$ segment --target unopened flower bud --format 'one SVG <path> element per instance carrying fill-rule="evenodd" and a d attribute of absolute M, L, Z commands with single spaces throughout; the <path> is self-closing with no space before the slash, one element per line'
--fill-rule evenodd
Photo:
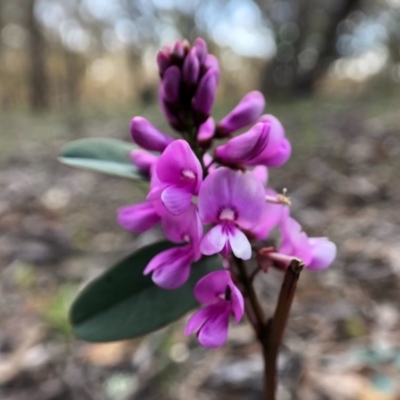
<path fill-rule="evenodd" d="M 197 51 L 194 47 L 189 52 L 188 54 L 185 58 L 182 71 L 183 80 L 187 83 L 193 85 L 197 83 L 199 77 L 200 69 L 200 64 L 199 59 L 197 55 Z"/>
<path fill-rule="evenodd" d="M 177 40 L 174 44 L 172 48 L 171 55 L 176 58 L 178 59 L 182 59 L 184 56 L 184 47 L 183 43 L 179 40 Z"/>
<path fill-rule="evenodd" d="M 142 172 L 146 174 L 150 174 L 152 168 L 158 160 L 158 156 L 155 155 L 143 149 L 135 149 L 130 152 L 130 158 L 133 164 L 137 166 L 140 170 Z"/>
<path fill-rule="evenodd" d="M 193 44 L 193 48 L 195 48 L 200 64 L 203 65 L 206 59 L 206 58 L 208 51 L 207 45 L 204 39 L 200 38 L 196 38 Z"/>
<path fill-rule="evenodd" d="M 159 72 L 161 76 L 163 75 L 166 70 L 171 64 L 170 58 L 166 51 L 160 50 L 157 54 L 156 60 L 158 67 Z"/>
<path fill-rule="evenodd" d="M 226 144 L 220 146 L 215 149 L 215 155 L 217 159 L 227 164 L 232 164 L 245 163 L 254 159 L 266 148 L 268 141 L 270 126 L 264 123 L 256 123 L 249 131 L 229 140 Z"/>
<path fill-rule="evenodd" d="M 289 158 L 291 154 L 291 146 L 290 142 L 286 138 L 284 129 L 282 125 L 278 119 L 272 115 L 263 115 L 259 120 L 259 122 L 263 122 L 270 125 L 271 129 L 270 130 L 269 141 L 268 145 L 260 155 L 255 159 L 248 165 L 264 165 L 270 167 L 277 167 L 285 163 Z"/>
<path fill-rule="evenodd" d="M 214 69 L 217 73 L 217 83 L 219 82 L 220 74 L 220 68 L 218 60 L 214 55 L 208 54 L 207 55 L 204 64 L 205 69 L 207 70 Z"/>
<path fill-rule="evenodd" d="M 173 65 L 166 69 L 162 81 L 162 95 L 164 99 L 171 103 L 177 103 L 179 99 L 179 95 L 181 76 L 181 71 L 177 66 Z"/>
<path fill-rule="evenodd" d="M 195 96 L 193 100 L 193 109 L 198 112 L 198 119 L 203 122 L 209 117 L 213 103 L 214 103 L 218 82 L 218 71 L 214 69 L 210 69 L 201 79 L 196 92 Z"/>
<path fill-rule="evenodd" d="M 243 128 L 248 125 L 255 123 L 262 113 L 265 106 L 264 96 L 259 91 L 252 91 L 245 95 L 235 108 L 218 123 L 217 128 L 217 136 L 222 137 Z"/>
<path fill-rule="evenodd" d="M 165 135 L 152 125 L 149 121 L 144 118 L 140 117 L 136 117 L 131 120 L 130 129 L 132 137 L 135 143 L 148 150 L 153 151 L 157 151 L 162 152 L 174 139 Z"/>
<path fill-rule="evenodd" d="M 215 129 L 215 123 L 213 118 L 209 117 L 203 124 L 201 124 L 198 130 L 197 137 L 197 141 L 201 143 L 208 142 L 213 138 Z"/>

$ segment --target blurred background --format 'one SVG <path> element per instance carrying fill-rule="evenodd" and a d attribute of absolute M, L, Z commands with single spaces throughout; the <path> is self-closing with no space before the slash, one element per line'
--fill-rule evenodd
<path fill-rule="evenodd" d="M 400 187 L 398 179 L 400 163 L 400 0 L 57 0 L 1 0 L 0 5 L 0 400 L 116 400 L 261 399 L 262 359 L 248 324 L 231 326 L 229 344 L 215 352 L 198 347 L 195 339 L 183 337 L 184 320 L 140 340 L 108 344 L 86 344 L 73 337 L 67 319 L 68 307 L 81 286 L 134 249 L 159 238 L 157 231 L 135 237 L 121 230 L 115 221 L 115 208 L 142 200 L 146 194 L 127 181 L 68 168 L 57 163 L 57 155 L 63 143 L 83 137 L 112 137 L 129 140 L 128 124 L 133 115 L 144 115 L 161 129 L 170 132 L 156 104 L 158 78 L 154 56 L 161 46 L 182 38 L 204 37 L 220 61 L 223 72 L 214 114 L 221 118 L 249 90 L 260 89 L 267 97 L 267 112 L 279 117 L 293 146 L 293 156 L 286 166 L 270 172 L 272 186 L 279 190 L 287 187 L 293 203 L 293 213 L 311 236 L 328 236 L 338 244 L 339 258 L 328 271 L 318 274 L 303 272 L 279 364 L 281 377 L 279 400 L 400 400 Z M 272 310 L 282 276 L 273 272 L 259 278 L 258 287 L 263 297 L 266 310 Z"/>

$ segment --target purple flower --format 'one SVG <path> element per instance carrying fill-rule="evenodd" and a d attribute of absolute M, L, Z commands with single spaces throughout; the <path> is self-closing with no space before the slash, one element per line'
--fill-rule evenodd
<path fill-rule="evenodd" d="M 211 67 L 201 79 L 198 85 L 197 89 L 192 105 L 194 110 L 197 111 L 201 118 L 202 122 L 203 122 L 209 117 L 212 106 L 214 102 L 218 83 L 218 71 Z"/>
<path fill-rule="evenodd" d="M 209 117 L 204 123 L 200 125 L 198 130 L 197 137 L 197 141 L 201 143 L 205 143 L 210 141 L 214 136 L 215 128 L 215 123 L 213 118 Z"/>
<path fill-rule="evenodd" d="M 238 130 L 243 128 L 248 125 L 254 124 L 261 115 L 265 105 L 265 100 L 263 95 L 257 91 L 252 91 L 245 95 L 235 108 L 218 123 L 217 128 L 217 132 L 219 136 L 225 136 Z"/>
<path fill-rule="evenodd" d="M 200 65 L 202 65 L 204 64 L 208 53 L 208 49 L 207 44 L 204 39 L 200 38 L 197 38 L 193 43 L 193 48 L 196 49 L 196 53 L 198 57 Z"/>
<path fill-rule="evenodd" d="M 199 244 L 202 234 L 202 226 L 195 206 L 193 203 L 181 216 L 164 215 L 162 221 L 162 226 L 166 237 L 176 243 L 181 243 L 186 242 L 186 245 L 169 249 L 158 254 L 152 259 L 144 270 L 144 274 L 146 275 L 152 272 L 152 280 L 159 286 L 166 289 L 174 289 L 179 287 L 185 283 L 189 277 L 191 264 L 196 261 L 202 256 L 199 250 Z"/>
<path fill-rule="evenodd" d="M 207 71 L 211 69 L 213 69 L 215 72 L 217 79 L 217 83 L 219 83 L 220 73 L 220 68 L 218 60 L 215 56 L 211 54 L 207 54 L 204 64 L 204 66 Z"/>
<path fill-rule="evenodd" d="M 146 202 L 122 207 L 118 209 L 117 214 L 117 220 L 120 225 L 127 230 L 133 232 L 140 233 L 146 231 L 150 229 L 158 223 L 161 219 L 159 212 L 153 202 Z"/>
<path fill-rule="evenodd" d="M 269 137 L 270 125 L 265 123 L 257 123 L 247 132 L 230 139 L 227 143 L 216 148 L 215 153 L 216 158 L 223 163 L 232 165 L 246 163 L 250 162 L 259 156 L 267 146 Z"/>
<path fill-rule="evenodd" d="M 238 258 L 247 259 L 251 258 L 251 246 L 246 236 L 239 228 L 250 229 L 256 225 L 261 215 L 264 204 L 264 190 L 261 183 L 251 172 L 246 173 L 235 171 L 225 167 L 221 167 L 212 172 L 204 181 L 201 186 L 198 199 L 199 215 L 204 224 L 215 224 L 203 238 L 200 245 L 201 254 L 209 255 L 221 252 L 225 257 L 232 251 Z"/>
<path fill-rule="evenodd" d="M 130 158 L 133 164 L 137 166 L 140 170 L 141 171 L 146 174 L 151 174 L 152 170 L 159 158 L 159 156 L 153 154 L 148 152 L 148 151 L 141 149 L 135 149 L 130 152 Z"/>
<path fill-rule="evenodd" d="M 156 128 L 146 119 L 142 117 L 134 117 L 131 121 L 130 125 L 130 129 L 133 141 L 139 145 L 147 150 L 153 151 L 157 151 L 162 152 L 174 139 L 166 135 L 161 132 Z"/>
<path fill-rule="evenodd" d="M 162 80 L 162 97 L 167 101 L 172 104 L 178 103 L 179 99 L 179 95 L 181 79 L 181 71 L 177 66 L 173 65 L 165 70 Z"/>
<path fill-rule="evenodd" d="M 156 60 L 160 75 L 162 76 L 166 70 L 171 64 L 169 53 L 167 50 L 162 50 L 157 53 Z"/>
<path fill-rule="evenodd" d="M 154 185 L 147 198 L 149 200 L 161 199 L 166 209 L 173 215 L 180 215 L 190 207 L 192 196 L 198 194 L 202 178 L 202 169 L 199 161 L 185 140 L 174 140 L 163 152 L 155 168 L 155 175 L 157 176 L 158 182 Z"/>
<path fill-rule="evenodd" d="M 301 259 L 304 263 L 306 268 L 315 271 L 326 269 L 332 263 L 336 256 L 337 249 L 335 244 L 324 237 L 309 238 L 302 229 L 299 223 L 289 216 L 289 208 L 285 208 L 283 214 L 280 226 L 280 230 L 282 235 L 282 241 L 278 253 Z"/>
<path fill-rule="evenodd" d="M 270 125 L 269 140 L 268 145 L 259 156 L 252 160 L 248 165 L 265 165 L 269 167 L 277 167 L 287 162 L 291 154 L 291 147 L 290 143 L 286 138 L 284 128 L 278 119 L 271 115 L 264 115 L 259 120 L 259 122 L 263 122 Z"/>
<path fill-rule="evenodd" d="M 210 273 L 201 279 L 196 285 L 194 290 L 194 294 L 197 300 L 201 303 L 208 304 L 206 307 L 196 312 L 189 320 L 185 329 L 185 335 L 189 335 L 197 330 L 197 336 L 201 345 L 208 348 L 217 348 L 223 345 L 227 339 L 230 315 L 233 315 L 236 323 L 240 321 L 243 316 L 244 310 L 244 302 L 242 294 L 232 281 L 229 271 L 223 270 Z"/>
<path fill-rule="evenodd" d="M 184 61 L 183 65 L 182 74 L 184 82 L 189 83 L 187 84 L 193 85 L 197 83 L 199 77 L 200 69 L 200 62 L 195 48 L 192 48 L 189 52 Z"/>

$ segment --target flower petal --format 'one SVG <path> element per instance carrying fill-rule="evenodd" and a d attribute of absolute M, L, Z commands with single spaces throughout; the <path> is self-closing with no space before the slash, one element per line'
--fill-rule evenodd
<path fill-rule="evenodd" d="M 268 143 L 270 125 L 262 123 L 257 123 L 248 131 L 229 140 L 226 144 L 219 146 L 215 149 L 215 155 L 217 159 L 226 164 L 236 164 L 250 161 L 259 156 L 266 147 Z"/>
<path fill-rule="evenodd" d="M 130 231 L 135 232 L 142 232 L 146 231 L 150 229 L 160 221 L 160 217 L 153 205 L 149 202 L 145 202 L 134 205 L 126 206 L 118 209 L 118 214 L 117 219 L 119 224 L 124 228 Z"/>
<path fill-rule="evenodd" d="M 156 167 L 156 171 L 159 181 L 188 188 L 193 194 L 197 194 L 202 180 L 202 169 L 198 159 L 186 141 L 180 139 L 173 142 L 165 149 L 158 162 Z"/>
<path fill-rule="evenodd" d="M 144 271 L 145 275 L 153 271 L 152 279 L 157 285 L 165 289 L 176 289 L 185 283 L 189 277 L 191 264 L 193 260 L 193 252 L 191 246 L 185 246 L 176 248 L 169 249 L 156 255 L 147 266 Z"/>
<path fill-rule="evenodd" d="M 243 296 L 239 289 L 232 283 L 230 286 L 232 291 L 231 296 L 231 305 L 232 311 L 234 315 L 235 321 L 237 324 L 241 320 L 244 314 L 244 301 Z"/>
<path fill-rule="evenodd" d="M 221 209 L 226 208 L 230 208 L 237 213 L 237 223 L 244 228 L 250 228 L 256 224 L 262 212 L 264 203 L 264 190 L 261 183 L 255 178 L 251 172 L 245 173 L 238 171 L 234 171 L 225 167 L 220 167 L 208 175 L 202 184 L 199 193 L 198 204 L 200 217 L 204 225 L 218 221 Z"/>
<path fill-rule="evenodd" d="M 200 329 L 198 336 L 199 341 L 201 345 L 207 348 L 217 348 L 222 346 L 226 342 L 228 333 L 229 321 L 230 312 L 228 303 L 226 303 L 226 310 L 219 314 L 216 314 L 212 317 L 207 320 Z"/>
<path fill-rule="evenodd" d="M 219 253 L 223 248 L 228 238 L 221 225 L 217 225 L 206 233 L 200 243 L 200 252 L 205 255 L 211 255 Z"/>
<path fill-rule="evenodd" d="M 203 325 L 206 320 L 210 318 L 213 314 L 213 308 L 209 306 L 206 307 L 194 313 L 188 321 L 185 328 L 184 334 L 187 336 L 197 330 Z"/>
<path fill-rule="evenodd" d="M 198 281 L 194 289 L 194 294 L 196 299 L 201 303 L 213 303 L 225 294 L 226 288 L 229 285 L 233 285 L 230 273 L 228 270 L 220 270 L 209 273 Z"/>
<path fill-rule="evenodd" d="M 163 216 L 162 223 L 163 232 L 168 239 L 174 242 L 179 243 L 189 240 L 194 246 L 198 246 L 202 236 L 203 228 L 195 204 L 190 204 L 187 210 L 179 216 L 175 216 L 169 213 Z"/>
<path fill-rule="evenodd" d="M 252 252 L 251 246 L 249 241 L 244 233 L 238 228 L 234 227 L 234 228 L 229 230 L 228 237 L 229 237 L 229 241 L 232 251 L 235 256 L 244 260 L 247 260 L 251 258 Z"/>
<path fill-rule="evenodd" d="M 153 126 L 148 120 L 142 117 L 134 117 L 131 121 L 130 125 L 130 129 L 132 137 L 135 143 L 148 150 L 162 152 L 174 139 L 166 135 Z"/>
<path fill-rule="evenodd" d="M 191 205 L 192 193 L 188 191 L 184 188 L 180 188 L 176 186 L 169 186 L 162 192 L 161 197 L 162 202 L 165 207 L 171 214 L 176 216 L 180 215 L 186 211 Z"/>
<path fill-rule="evenodd" d="M 218 124 L 218 132 L 221 136 L 226 135 L 243 128 L 248 125 L 255 123 L 261 114 L 265 106 L 265 100 L 263 95 L 257 91 L 253 91 L 246 94 L 232 111 L 221 120 Z"/>
<path fill-rule="evenodd" d="M 315 238 L 309 238 L 309 242 L 311 246 L 312 258 L 311 262 L 305 266 L 309 269 L 314 271 L 318 271 L 328 268 L 334 260 L 336 256 L 337 249 L 335 244 L 324 237 L 319 237 Z"/>

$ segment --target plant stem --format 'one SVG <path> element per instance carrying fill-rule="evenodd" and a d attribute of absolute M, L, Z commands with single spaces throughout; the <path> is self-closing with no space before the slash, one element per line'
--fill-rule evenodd
<path fill-rule="evenodd" d="M 304 266 L 302 262 L 294 258 L 286 270 L 273 317 L 269 319 L 265 327 L 262 337 L 260 341 L 263 348 L 264 363 L 265 365 L 264 374 L 264 400 L 275 400 L 277 384 L 277 362 L 279 349 L 283 336 L 284 331 L 288 320 L 291 307 L 300 273 Z"/>
<path fill-rule="evenodd" d="M 304 266 L 302 262 L 294 258 L 286 270 L 273 317 L 266 321 L 264 314 L 253 286 L 251 277 L 247 273 L 245 264 L 242 260 L 234 256 L 233 258 L 237 267 L 240 279 L 246 291 L 246 311 L 249 319 L 255 331 L 257 338 L 261 345 L 264 361 L 264 400 L 276 400 L 277 376 L 277 363 L 279 347 L 281 343 L 284 331 L 286 326 L 300 273 Z"/>
<path fill-rule="evenodd" d="M 254 317 L 253 326 L 255 328 L 256 334 L 260 341 L 260 335 L 263 329 L 265 321 L 265 317 L 262 309 L 259 302 L 255 291 L 250 278 L 247 273 L 245 264 L 244 264 L 243 260 L 233 256 L 238 269 L 240 278 L 242 283 L 245 288 L 248 300 L 247 304 L 250 309 L 247 313 Z"/>

